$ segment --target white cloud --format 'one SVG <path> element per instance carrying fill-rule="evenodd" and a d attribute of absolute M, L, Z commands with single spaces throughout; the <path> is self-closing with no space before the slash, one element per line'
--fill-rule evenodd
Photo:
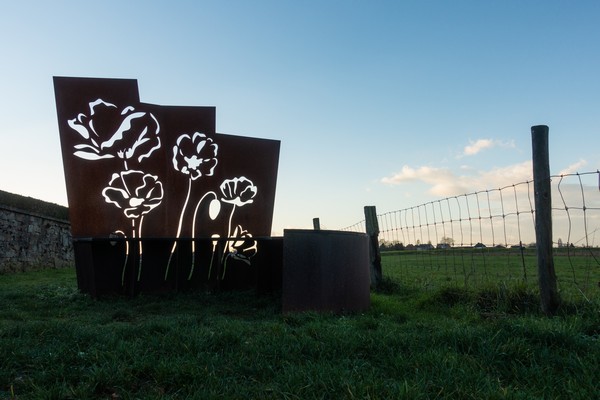
<path fill-rule="evenodd" d="M 487 171 L 483 171 L 479 172 L 477 182 L 477 189 L 481 190 L 504 187 L 530 180 L 533 178 L 532 171 L 532 162 L 530 160 L 516 164 L 510 165 L 505 167 L 497 168 Z"/>
<path fill-rule="evenodd" d="M 389 177 L 382 178 L 381 182 L 384 183 L 393 185 L 413 181 L 423 181 L 427 183 L 433 183 L 451 178 L 452 174 L 449 170 L 441 168 L 436 168 L 424 166 L 415 169 L 405 165 L 403 166 L 401 171 Z"/>
<path fill-rule="evenodd" d="M 423 166 L 415 169 L 408 166 L 403 166 L 401 171 L 390 176 L 382 178 L 380 182 L 391 185 L 396 185 L 411 182 L 423 182 L 431 186 L 430 193 L 437 196 L 446 196 L 459 194 L 464 192 L 467 188 L 462 186 L 460 180 L 449 169 L 443 168 L 438 168 Z"/>
<path fill-rule="evenodd" d="M 414 182 L 421 182 L 430 185 L 429 194 L 440 197 L 454 196 L 477 191 L 500 188 L 523 182 L 532 179 L 532 165 L 531 161 L 526 161 L 521 163 L 511 165 L 486 171 L 478 171 L 471 175 L 466 174 L 458 175 L 447 168 L 439 168 L 423 166 L 418 168 L 414 168 L 407 166 L 403 166 L 401 171 L 390 176 L 380 179 L 383 184 L 396 185 Z M 471 172 L 460 167 L 461 172 Z"/>
<path fill-rule="evenodd" d="M 479 139 L 475 141 L 470 141 L 470 144 L 466 146 L 463 151 L 463 156 L 469 156 L 477 154 L 483 150 L 495 147 L 515 148 L 514 141 L 504 141 L 489 139 Z"/>
<path fill-rule="evenodd" d="M 493 146 L 493 141 L 489 139 L 479 139 L 475 142 L 471 141 L 471 145 L 465 146 L 463 153 L 465 155 L 474 155 L 478 153 L 482 150 Z"/>
<path fill-rule="evenodd" d="M 580 159 L 579 161 L 575 163 L 570 165 L 566 168 L 560 171 L 558 175 L 566 175 L 575 173 L 580 171 L 580 169 L 586 165 L 587 165 L 587 161 L 583 159 Z"/>

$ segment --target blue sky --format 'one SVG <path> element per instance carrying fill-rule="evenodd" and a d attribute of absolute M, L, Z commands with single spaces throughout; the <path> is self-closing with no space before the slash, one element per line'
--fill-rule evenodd
<path fill-rule="evenodd" d="M 379 212 L 391 211 L 462 193 L 504 186 L 531 178 L 531 125 L 550 125 L 551 173 L 594 171 L 600 167 L 600 1 L 526 1 L 253 1 L 105 1 L 101 2 L 43 1 L 2 2 L 0 6 L 0 92 L 0 189 L 66 205 L 66 197 L 51 76 L 76 76 L 137 79 L 142 101 L 159 104 L 216 106 L 218 132 L 282 140 L 273 230 L 312 227 L 312 217 L 320 217 L 322 228 L 339 229 L 363 219 L 363 205 L 376 205 Z"/>

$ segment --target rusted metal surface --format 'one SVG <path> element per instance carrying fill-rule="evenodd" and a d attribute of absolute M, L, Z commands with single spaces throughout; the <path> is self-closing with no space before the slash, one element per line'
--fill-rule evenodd
<path fill-rule="evenodd" d="M 284 230 L 283 253 L 282 305 L 283 312 L 305 311 L 330 311 L 334 312 L 353 311 L 362 311 L 368 309 L 370 305 L 369 246 L 368 235 L 358 233 L 322 230 Z"/>
<path fill-rule="evenodd" d="M 169 279 L 164 280 L 162 268 L 168 260 L 173 242 L 172 238 L 157 238 L 135 239 L 82 238 L 74 239 L 74 246 L 77 263 L 77 277 L 80 290 L 95 297 L 107 294 L 119 294 L 134 296 L 140 293 L 194 290 L 200 288 L 208 290 L 241 290 L 254 289 L 259 293 L 269 293 L 281 290 L 281 282 L 283 238 L 279 237 L 255 237 L 259 250 L 250 265 L 230 265 L 224 271 L 225 263 L 216 261 L 212 255 L 213 240 L 204 238 L 194 238 L 196 250 L 193 260 L 195 273 L 190 278 L 189 274 L 192 262 L 191 247 L 192 239 L 180 238 L 171 263 L 171 273 Z M 138 280 L 140 258 L 137 249 L 140 245 L 145 249 L 143 255 L 143 273 Z M 219 253 L 226 249 L 226 241 L 221 239 L 216 246 Z M 227 279 L 219 279 L 225 271 Z"/>
<path fill-rule="evenodd" d="M 70 214 L 72 233 L 79 249 L 76 253 L 78 281 L 83 291 L 93 286 L 85 282 L 101 282 L 92 290 L 98 293 L 116 289 L 124 292 L 167 290 L 189 287 L 213 280 L 232 283 L 241 270 L 251 268 L 253 261 L 261 251 L 255 238 L 269 236 L 271 231 L 280 142 L 270 140 L 215 133 L 215 107 L 164 106 L 140 102 L 137 80 L 54 77 L 58 121 Z M 212 260 L 211 276 L 200 277 L 195 265 L 200 261 L 207 263 Z M 97 276 L 106 273 L 92 269 L 88 263 L 111 265 L 105 269 L 110 278 Z M 101 251 L 95 249 L 106 244 L 98 239 L 111 239 L 119 244 Z M 135 290 L 126 288 L 129 274 L 137 281 Z M 166 239 L 156 243 L 145 242 L 156 238 Z M 84 239 L 90 239 L 92 244 L 86 245 Z M 104 250 L 114 258 L 108 260 Z M 189 266 L 183 267 L 182 258 Z"/>

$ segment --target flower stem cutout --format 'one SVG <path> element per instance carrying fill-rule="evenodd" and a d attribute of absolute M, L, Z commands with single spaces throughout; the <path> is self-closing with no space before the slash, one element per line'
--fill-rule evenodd
<path fill-rule="evenodd" d="M 211 275 L 214 258 L 214 257 L 218 243 L 218 239 L 220 238 L 220 235 L 216 234 L 212 234 L 214 235 L 211 235 L 212 241 L 212 251 L 211 258 L 209 266 L 208 275 L 208 279 L 210 279 Z"/>
<path fill-rule="evenodd" d="M 209 203 L 209 217 L 213 220 L 215 220 L 220 212 L 221 204 L 218 199 L 216 193 L 209 191 L 203 195 L 203 196 L 198 202 L 195 208 L 192 220 L 192 258 L 190 272 L 187 280 L 191 280 L 194 271 L 195 265 L 195 255 L 196 251 L 195 246 L 195 228 L 198 210 L 201 204 L 205 198 L 209 195 L 213 196 L 213 200 Z M 213 247 L 213 255 L 214 253 L 214 245 Z M 212 259 L 211 262 L 212 265 Z"/>
<path fill-rule="evenodd" d="M 188 181 L 188 187 L 187 192 L 179 219 L 179 221 L 176 235 L 176 239 L 173 244 L 169 257 L 165 273 L 164 279 L 166 280 L 168 276 L 170 266 L 172 259 L 177 247 L 177 239 L 180 238 L 184 215 L 189 199 L 191 191 L 191 184 L 192 180 L 190 178 Z"/>
<path fill-rule="evenodd" d="M 126 240 L 124 241 L 125 247 L 125 256 L 122 268 L 121 279 L 121 286 L 124 286 L 125 278 L 125 272 L 129 256 L 129 243 L 127 239 L 127 237 L 123 231 L 119 230 L 118 230 L 109 236 L 112 238 L 116 238 L 120 236 L 124 238 Z M 115 245 L 117 243 L 111 241 L 111 245 Z"/>
<path fill-rule="evenodd" d="M 166 267 L 164 279 L 167 279 L 172 258 L 177 248 L 177 242 L 181 235 L 182 228 L 186 209 L 188 204 L 191 192 L 192 182 L 203 176 L 212 176 L 215 168 L 218 163 L 217 157 L 218 145 L 204 134 L 196 131 L 193 135 L 184 134 L 179 136 L 173 148 L 173 153 L 172 162 L 174 169 L 188 176 L 188 187 L 186 197 L 180 213 L 179 222 L 175 241 L 172 247 L 168 262 Z M 202 201 L 210 192 L 202 196 L 195 209 L 192 224 L 192 271 L 187 279 L 190 279 L 193 272 L 195 244 L 194 245 L 195 231 L 195 222 L 197 210 Z"/>
<path fill-rule="evenodd" d="M 241 260 L 250 265 L 250 256 L 239 256 L 239 250 L 241 249 L 243 255 L 245 251 L 256 252 L 256 240 L 252 246 L 247 246 L 246 239 L 253 237 L 239 225 L 231 235 L 233 218 L 236 208 L 244 206 L 253 202 L 258 190 L 251 180 L 243 176 L 231 179 L 227 179 L 219 186 L 222 194 L 221 202 L 232 204 L 232 208 L 229 216 L 227 236 L 227 244 L 224 249 L 222 258 L 223 268 L 223 272 L 220 279 L 224 279 L 227 266 L 227 259 L 230 257 Z"/>
<path fill-rule="evenodd" d="M 126 217 L 131 219 L 132 229 L 132 239 L 138 238 L 139 242 L 138 251 L 139 258 L 138 273 L 137 279 L 140 280 L 142 267 L 142 256 L 143 252 L 141 239 L 142 235 L 143 216 L 158 206 L 162 201 L 164 193 L 162 184 L 155 175 L 147 174 L 142 171 L 134 170 L 128 170 L 113 174 L 108 186 L 103 189 L 102 194 L 106 202 L 114 205 L 123 210 Z M 129 251 L 128 245 L 126 251 L 126 257 L 128 257 Z M 140 222 L 136 229 L 136 221 Z"/>

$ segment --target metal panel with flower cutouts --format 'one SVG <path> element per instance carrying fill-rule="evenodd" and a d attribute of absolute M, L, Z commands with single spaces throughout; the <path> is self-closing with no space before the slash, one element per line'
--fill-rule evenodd
<path fill-rule="evenodd" d="M 111 292 L 169 291 L 206 286 L 242 286 L 256 279 L 260 259 L 269 260 L 269 242 L 272 220 L 280 145 L 279 141 L 215 133 L 215 107 L 165 106 L 140 102 L 137 81 L 130 79 L 111 79 L 54 77 L 54 84 L 59 128 L 76 261 L 78 284 L 81 290 L 95 295 Z"/>

